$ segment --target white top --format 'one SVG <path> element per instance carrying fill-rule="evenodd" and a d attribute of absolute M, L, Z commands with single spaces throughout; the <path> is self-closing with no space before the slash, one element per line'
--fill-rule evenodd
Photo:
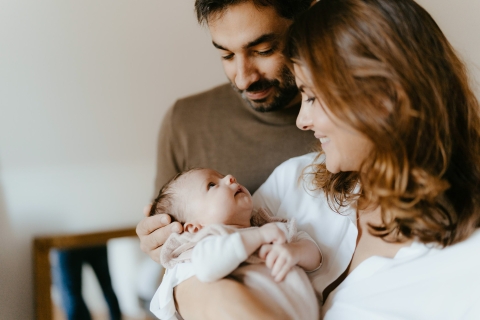
<path fill-rule="evenodd" d="M 150 305 L 150 311 L 160 319 L 177 319 L 173 295 L 173 289 L 182 282 L 195 275 L 201 282 L 212 282 L 223 278 L 230 274 L 243 262 L 247 260 L 248 256 L 241 238 L 240 232 L 224 235 L 211 235 L 198 242 L 193 249 L 191 258 L 191 262 L 181 263 L 176 264 L 173 269 L 167 269 L 162 281 L 153 298 Z M 296 241 L 306 239 L 315 242 L 306 232 L 300 231 L 295 234 Z M 287 236 L 288 232 L 285 223 L 275 223 Z M 309 273 L 313 274 L 321 267 L 321 263 L 316 269 Z M 304 284 L 310 286 L 308 279 Z M 303 284 L 299 283 L 296 285 L 300 286 Z"/>
<path fill-rule="evenodd" d="M 197 243 L 193 249 L 191 262 L 181 263 L 177 263 L 173 269 L 167 269 L 160 285 L 151 301 L 150 307 L 150 311 L 160 319 L 177 319 L 175 315 L 176 311 L 173 296 L 173 288 L 194 275 L 201 281 L 210 282 L 223 278 L 232 272 L 241 262 L 245 261 L 248 257 L 239 233 L 233 233 L 233 234 L 217 236 L 210 236 Z"/>
<path fill-rule="evenodd" d="M 329 296 L 322 310 L 326 319 L 480 319 L 480 230 L 477 230 L 470 238 L 461 243 L 442 249 L 414 242 L 411 246 L 400 249 L 394 259 L 378 257 L 374 256 L 362 262 Z M 316 154 L 312 153 L 299 157 L 290 159 L 279 166 L 253 196 L 254 207 L 266 207 L 277 216 L 288 219 L 295 217 L 298 230 L 306 231 L 317 243 L 323 256 L 323 266 L 313 274 L 313 286 L 317 292 L 321 292 L 344 272 L 348 266 L 355 250 L 357 234 L 355 209 L 350 208 L 339 214 L 331 210 L 322 191 L 310 191 L 309 185 L 300 178 L 304 168 L 311 164 Z M 173 286 L 180 283 L 177 270 L 175 275 L 166 275 Z M 190 276 L 186 271 L 182 279 L 186 279 Z"/>
<path fill-rule="evenodd" d="M 203 282 L 211 282 L 219 280 L 227 276 L 243 262 L 247 260 L 248 256 L 239 232 L 230 235 L 214 236 L 210 236 L 201 241 L 194 247 L 191 260 L 197 278 Z M 306 239 L 315 242 L 304 232 L 298 232 L 296 236 L 297 241 L 301 239 Z M 284 223 L 277 223 L 278 227 L 287 234 Z M 321 265 L 316 268 L 313 272 L 319 269 Z"/>
<path fill-rule="evenodd" d="M 328 285 L 339 277 L 348 266 L 355 250 L 357 234 L 356 219 L 356 213 L 354 209 L 348 208 L 340 214 L 331 210 L 322 191 L 318 190 L 314 191 L 308 176 L 301 178 L 303 169 L 312 164 L 317 153 L 311 153 L 306 155 L 290 159 L 276 168 L 268 179 L 257 191 L 253 196 L 254 207 L 266 207 L 276 216 L 288 219 L 295 218 L 298 230 L 305 231 L 314 239 L 323 255 L 323 266 L 313 275 L 309 276 L 316 292 L 321 293 Z M 310 169 L 304 172 L 311 172 Z"/>
<path fill-rule="evenodd" d="M 480 229 L 471 236 L 461 243 L 441 249 L 437 247 L 414 242 L 411 246 L 401 248 L 393 259 L 374 256 L 361 263 L 329 296 L 323 308 L 324 320 L 341 319 L 375 320 L 404 319 L 433 319 L 437 320 L 466 319 L 480 319 Z"/>
<path fill-rule="evenodd" d="M 395 319 L 480 319 L 480 230 L 477 230 L 470 238 L 458 244 L 442 249 L 435 246 L 414 242 L 411 246 L 400 249 L 393 259 L 375 256 L 365 260 L 330 294 L 322 309 L 325 320 L 348 319 L 388 320 Z M 279 166 L 254 196 L 254 205 L 269 208 L 274 214 L 286 218 L 296 217 L 298 229 L 307 231 L 318 244 L 323 255 L 324 263 L 313 283 L 316 290 L 320 290 L 332 282 L 346 269 L 352 258 L 356 243 L 357 234 L 355 209 L 346 210 L 343 216 L 333 212 L 328 206 L 323 191 L 310 192 L 304 185 L 298 183 L 302 170 L 312 162 L 316 154 L 309 154 L 291 159 Z"/>
<path fill-rule="evenodd" d="M 164 320 L 173 320 L 178 319 L 176 315 L 176 310 L 173 295 L 173 289 L 179 284 L 191 277 L 195 275 L 194 268 L 192 267 L 192 263 L 182 263 L 177 265 L 172 269 L 166 269 L 166 272 L 159 287 L 155 293 L 150 304 L 150 311 L 158 318 Z"/>

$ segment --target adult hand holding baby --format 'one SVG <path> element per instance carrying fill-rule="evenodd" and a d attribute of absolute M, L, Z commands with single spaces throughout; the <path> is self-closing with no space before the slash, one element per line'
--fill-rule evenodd
<path fill-rule="evenodd" d="M 183 227 L 180 223 L 175 221 L 171 223 L 171 217 L 167 214 L 160 214 L 148 217 L 151 209 L 151 204 L 144 207 L 143 212 L 145 216 L 137 226 L 136 231 L 141 243 L 140 247 L 143 252 L 149 255 L 151 259 L 158 263 L 160 262 L 160 253 L 161 247 L 172 233 L 183 233 Z"/>

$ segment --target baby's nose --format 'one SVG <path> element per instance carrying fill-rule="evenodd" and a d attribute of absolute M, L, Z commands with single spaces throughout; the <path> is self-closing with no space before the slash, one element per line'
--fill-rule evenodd
<path fill-rule="evenodd" d="M 225 178 L 227 184 L 230 185 L 236 182 L 235 176 L 234 178 L 232 175 L 227 175 Z"/>

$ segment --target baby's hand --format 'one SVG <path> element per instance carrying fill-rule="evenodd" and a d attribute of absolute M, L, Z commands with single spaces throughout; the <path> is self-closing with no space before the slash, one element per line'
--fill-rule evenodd
<path fill-rule="evenodd" d="M 263 242 L 265 244 L 282 244 L 286 242 L 286 236 L 284 232 L 274 223 L 268 223 L 259 228 L 259 230 L 262 236 Z"/>
<path fill-rule="evenodd" d="M 272 270 L 271 274 L 275 281 L 279 282 L 283 280 L 292 267 L 296 265 L 299 261 L 299 257 L 288 243 L 284 243 L 282 244 L 266 244 L 261 247 L 259 251 L 259 257 L 265 261 L 267 267 Z"/>

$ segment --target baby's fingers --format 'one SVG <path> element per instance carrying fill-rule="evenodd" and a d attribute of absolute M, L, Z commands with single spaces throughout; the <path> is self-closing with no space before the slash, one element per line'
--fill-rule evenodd
<path fill-rule="evenodd" d="M 271 269 L 271 274 L 275 279 L 276 281 L 277 276 L 283 268 L 284 264 L 285 266 L 286 261 L 285 257 L 281 255 L 279 255 L 275 261 L 275 262 Z"/>
<path fill-rule="evenodd" d="M 261 259 L 265 260 L 267 256 L 271 250 L 273 246 L 270 244 L 265 244 L 261 246 L 258 254 Z"/>
<path fill-rule="evenodd" d="M 272 269 L 273 268 L 278 257 L 278 253 L 274 250 L 272 250 L 266 255 L 265 262 L 266 266 L 270 269 Z"/>
<path fill-rule="evenodd" d="M 281 267 L 276 275 L 274 275 L 274 280 L 277 282 L 283 281 L 288 273 L 291 269 L 293 267 L 288 264 L 283 264 L 283 266 Z"/>

